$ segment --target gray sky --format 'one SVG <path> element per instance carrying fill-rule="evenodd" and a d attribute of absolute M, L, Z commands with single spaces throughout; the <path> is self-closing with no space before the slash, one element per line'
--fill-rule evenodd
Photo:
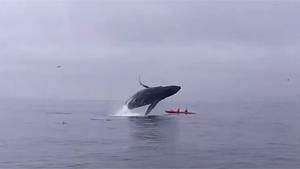
<path fill-rule="evenodd" d="M 300 24 L 299 20 L 300 12 L 300 2 L 294 1 L 246 1 L 242 3 L 237 1 L 201 1 L 143 0 L 138 1 L 64 0 L 0 0 L 0 97 L 58 98 L 63 99 L 126 99 L 136 91 L 140 89 L 137 82 L 138 74 L 142 75 L 143 81 L 150 86 L 174 84 L 182 85 L 182 90 L 176 97 L 183 100 L 190 99 L 202 100 L 211 99 L 221 99 L 261 98 L 282 100 L 290 98 L 300 98 Z M 55 68 L 60 64 L 62 68 Z"/>

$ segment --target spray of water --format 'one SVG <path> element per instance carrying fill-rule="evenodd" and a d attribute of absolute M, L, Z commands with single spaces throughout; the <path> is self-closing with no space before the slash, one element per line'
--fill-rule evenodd
<path fill-rule="evenodd" d="M 121 110 L 114 114 L 113 116 L 144 116 L 138 113 L 131 112 L 128 108 L 127 105 L 124 105 Z"/>

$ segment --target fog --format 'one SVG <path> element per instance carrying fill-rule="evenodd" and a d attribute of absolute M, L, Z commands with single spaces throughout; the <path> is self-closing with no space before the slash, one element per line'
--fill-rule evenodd
<path fill-rule="evenodd" d="M 169 85 L 182 85 L 182 90 L 175 97 L 180 100 L 216 100 L 261 99 L 283 100 L 300 98 L 299 82 L 300 74 L 300 25 L 299 21 L 300 11 L 300 3 L 295 1 L 246 1 L 242 2 L 234 1 L 194 1 L 150 0 L 138 1 L 64 0 L 43 1 L 33 0 L 1 0 L 0 8 L 0 97 L 54 99 L 126 99 L 141 87 L 137 84 L 138 74 L 142 76 L 144 83 L 150 86 Z"/>

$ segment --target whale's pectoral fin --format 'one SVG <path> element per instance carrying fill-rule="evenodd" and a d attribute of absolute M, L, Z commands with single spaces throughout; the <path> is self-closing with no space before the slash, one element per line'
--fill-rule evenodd
<path fill-rule="evenodd" d="M 140 85 L 146 88 L 150 88 L 150 87 L 142 83 L 140 83 Z"/>
<path fill-rule="evenodd" d="M 160 100 L 158 101 L 156 101 L 151 104 L 147 109 L 145 115 L 148 115 L 157 104 Z"/>
<path fill-rule="evenodd" d="M 146 88 L 150 88 L 150 87 L 146 85 L 141 82 L 140 75 L 139 78 L 139 84 L 142 86 Z"/>

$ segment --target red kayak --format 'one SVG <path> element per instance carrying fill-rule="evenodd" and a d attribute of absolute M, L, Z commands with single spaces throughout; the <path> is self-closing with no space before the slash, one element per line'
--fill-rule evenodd
<path fill-rule="evenodd" d="M 195 114 L 197 113 L 191 112 L 186 109 L 184 111 L 179 109 L 175 110 L 165 110 L 166 113 L 173 114 Z"/>

